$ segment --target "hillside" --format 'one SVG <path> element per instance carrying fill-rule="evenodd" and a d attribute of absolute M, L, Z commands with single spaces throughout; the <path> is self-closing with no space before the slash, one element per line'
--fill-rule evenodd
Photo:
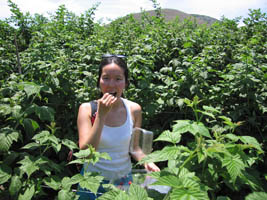
<path fill-rule="evenodd" d="M 190 18 L 197 21 L 198 24 L 202 24 L 206 23 L 210 25 L 211 24 L 218 20 L 217 19 L 207 16 L 203 15 L 193 14 L 188 14 L 178 10 L 172 9 L 161 9 L 162 13 L 166 20 L 169 21 L 176 19 L 178 17 L 180 21 L 183 21 L 185 19 L 190 19 Z M 141 12 L 139 13 L 132 13 L 133 17 L 137 19 L 141 19 Z M 154 16 L 156 15 L 155 10 L 149 10 L 151 11 L 146 11 L 150 16 Z"/>

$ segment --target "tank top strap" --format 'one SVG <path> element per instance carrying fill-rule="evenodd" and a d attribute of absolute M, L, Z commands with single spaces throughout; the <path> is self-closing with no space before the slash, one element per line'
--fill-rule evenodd
<path fill-rule="evenodd" d="M 133 122 L 131 113 L 129 100 L 122 98 L 121 98 L 126 108 L 127 114 L 127 120 L 130 124 L 130 127 L 133 128 Z"/>

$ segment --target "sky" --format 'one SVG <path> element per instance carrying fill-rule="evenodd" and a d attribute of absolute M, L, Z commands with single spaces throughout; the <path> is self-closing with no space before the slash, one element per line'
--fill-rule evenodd
<path fill-rule="evenodd" d="M 60 5 L 65 5 L 68 10 L 73 12 L 77 15 L 80 15 L 100 2 L 95 13 L 95 20 L 105 23 L 109 21 L 126 15 L 132 13 L 137 13 L 143 10 L 153 10 L 153 4 L 151 0 L 11 0 L 16 4 L 23 13 L 29 12 L 32 15 L 36 13 L 48 16 L 48 12 L 54 14 Z M 262 12 L 267 12 L 267 0 L 157 0 L 157 2 L 161 8 L 167 8 L 176 9 L 189 14 L 197 14 L 206 15 L 220 20 L 223 16 L 229 19 L 235 19 L 236 17 L 240 17 L 244 18 L 248 17 L 249 9 L 261 9 Z M 4 19 L 10 17 L 11 13 L 9 9 L 7 0 L 0 0 L 0 19 Z"/>

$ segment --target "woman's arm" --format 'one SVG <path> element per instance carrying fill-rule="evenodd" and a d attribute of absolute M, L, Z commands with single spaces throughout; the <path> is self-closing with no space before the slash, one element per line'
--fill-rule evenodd
<path fill-rule="evenodd" d="M 135 103 L 132 106 L 132 110 L 134 118 L 134 127 L 136 127 L 141 128 L 142 122 L 142 111 L 141 106 Z M 144 166 L 147 171 L 160 171 L 160 169 L 153 163 L 145 163 Z M 139 161 L 146 156 L 140 149 L 137 153 L 132 154 L 132 157 L 137 161 Z"/>
<path fill-rule="evenodd" d="M 85 103 L 80 106 L 78 114 L 77 122 L 79 137 L 79 145 L 80 149 L 86 149 L 88 144 L 91 144 L 96 150 L 98 147 L 101 136 L 101 133 L 104 126 L 105 119 L 107 114 L 110 110 L 117 98 L 113 97 L 113 96 L 106 93 L 107 94 L 104 94 L 102 98 L 98 100 L 98 111 L 93 125 L 92 126 L 91 119 L 91 107 L 89 103 Z"/>

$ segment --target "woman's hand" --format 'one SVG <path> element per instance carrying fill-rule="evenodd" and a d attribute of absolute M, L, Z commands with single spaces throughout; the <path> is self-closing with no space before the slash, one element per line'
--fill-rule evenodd
<path fill-rule="evenodd" d="M 153 163 L 145 163 L 144 166 L 147 171 L 151 172 L 155 172 L 160 171 L 159 167 Z"/>
<path fill-rule="evenodd" d="M 106 116 L 111 109 L 115 102 L 116 102 L 117 98 L 112 95 L 108 93 L 105 93 L 102 97 L 102 98 L 98 100 L 98 114 L 100 118 L 105 117 L 106 117 Z"/>

